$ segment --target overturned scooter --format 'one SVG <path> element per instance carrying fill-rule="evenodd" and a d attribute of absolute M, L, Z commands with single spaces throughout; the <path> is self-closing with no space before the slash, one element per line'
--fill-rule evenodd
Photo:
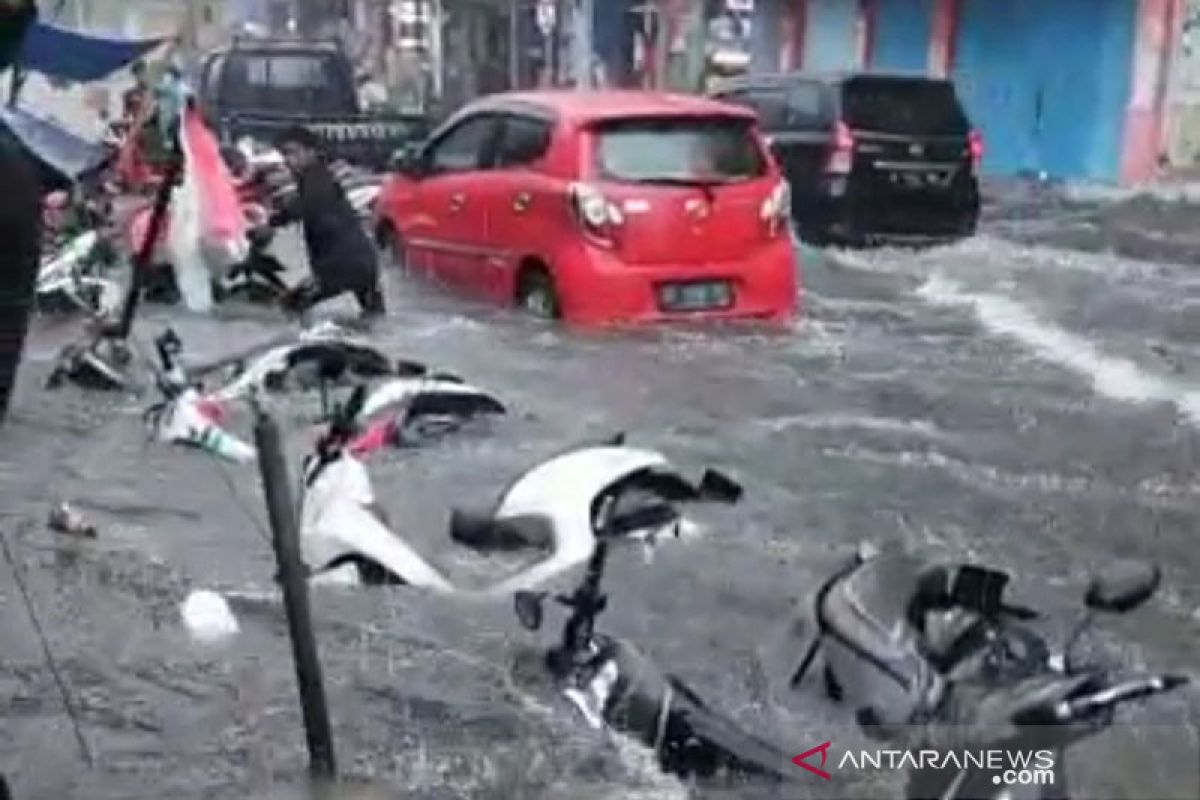
<path fill-rule="evenodd" d="M 482 414 L 501 414 L 505 412 L 503 404 L 488 393 L 458 380 L 440 377 L 435 373 L 427 378 L 392 378 L 378 385 L 370 394 L 351 423 L 364 432 L 351 443 L 353 453 L 364 456 L 388 446 L 402 446 L 415 437 L 415 433 L 435 426 L 440 432 L 459 425 L 465 420 Z M 254 448 L 223 428 L 231 401 L 244 395 L 201 394 L 177 360 L 183 345 L 173 330 L 167 329 L 155 342 L 159 363 L 155 376 L 164 400 L 147 411 L 146 418 L 160 441 L 196 447 L 237 463 L 253 462 L 257 456 Z"/>
<path fill-rule="evenodd" d="M 369 474 L 359 455 L 369 437 L 355 424 L 367 402 L 365 390 L 359 389 L 338 413 L 305 462 L 300 541 L 305 562 L 318 574 L 353 567 L 352 578 L 367 583 L 398 583 L 461 595 L 502 596 L 536 587 L 589 559 L 597 544 L 594 510 L 609 497 L 637 492 L 662 498 L 736 502 L 741 488 L 712 470 L 695 486 L 675 471 L 661 454 L 616 444 L 580 448 L 537 465 L 512 483 L 492 510 L 484 512 L 452 511 L 450 526 L 451 539 L 486 549 L 490 546 L 531 546 L 549 549 L 549 556 L 483 590 L 458 588 L 391 529 L 378 508 Z M 662 525 L 650 525 L 622 531 L 622 539 L 644 539 L 654 536 Z M 458 407 L 462 400 L 448 393 L 442 398 Z"/>
<path fill-rule="evenodd" d="M 708 706 L 698 694 L 676 677 L 662 672 L 629 641 L 616 639 L 595 630 L 596 617 L 607 607 L 607 598 L 600 590 L 610 542 L 623 536 L 627 530 L 668 525 L 679 520 L 676 510 L 667 503 L 650 504 L 619 513 L 615 496 L 601 511 L 604 535 L 598 540 L 583 581 L 571 595 L 554 598 L 571 610 L 558 645 L 546 654 L 545 666 L 560 689 L 594 729 L 606 728 L 635 737 L 653 750 L 663 771 L 682 777 L 711 778 L 720 774 L 729 778 L 783 780 L 790 760 L 779 747 L 741 729 L 733 720 Z M 516 614 L 527 630 L 539 630 L 543 622 L 545 593 L 518 592 L 515 597 Z"/>
<path fill-rule="evenodd" d="M 1186 677 L 1166 674 L 1120 676 L 1098 665 L 1079 665 L 1073 655 L 1074 645 L 1092 623 L 1095 612 L 1126 613 L 1151 598 L 1161 580 L 1157 566 L 1125 564 L 1093 580 L 1084 600 L 1089 610 L 1057 653 L 1026 623 L 1040 616 L 1037 612 L 1002 601 L 1008 574 L 976 565 L 934 566 L 901 552 L 856 559 L 818 590 L 815 609 L 819 633 L 792 680 L 798 685 L 822 648 L 825 654 L 825 688 L 831 699 L 851 705 L 864 732 L 876 738 L 947 756 L 925 761 L 909 773 L 907 797 L 949 800 L 1066 797 L 1064 754 L 1070 746 L 1110 726 L 1117 705 L 1177 689 L 1189 681 Z M 1054 779 L 1010 787 L 992 762 L 977 764 L 948 757 L 981 749 L 1042 754 Z"/>

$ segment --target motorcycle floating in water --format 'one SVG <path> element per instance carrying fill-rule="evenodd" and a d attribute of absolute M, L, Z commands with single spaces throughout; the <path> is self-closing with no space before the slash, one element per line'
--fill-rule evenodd
<path fill-rule="evenodd" d="M 572 610 L 563 627 L 560 643 L 546 654 L 545 666 L 559 688 L 592 727 L 632 735 L 653 750 L 663 771 L 685 778 L 712 778 L 720 774 L 731 778 L 786 779 L 790 758 L 777 746 L 740 728 L 733 720 L 706 704 L 702 698 L 679 678 L 663 672 L 630 642 L 595 631 L 596 618 L 607 606 L 607 597 L 600 591 L 610 543 L 626 535 L 629 530 L 659 528 L 679 522 L 678 512 L 668 502 L 652 502 L 619 511 L 620 494 L 609 494 L 599 510 L 600 534 L 581 584 L 571 595 L 554 598 Z M 519 621 L 528 631 L 542 628 L 546 593 L 523 591 L 515 594 L 515 608 Z"/>
<path fill-rule="evenodd" d="M 353 421 L 360 418 L 367 401 L 365 390 L 357 390 L 333 421 L 304 464 L 304 494 L 301 510 L 301 545 L 305 561 L 319 574 L 351 565 L 357 568 L 357 579 L 367 583 L 400 583 L 442 592 L 499 596 L 538 586 L 585 561 L 593 554 L 598 539 L 592 513 L 608 498 L 634 492 L 675 499 L 735 501 L 741 488 L 712 470 L 695 486 L 674 470 L 661 454 L 617 445 L 582 448 L 539 464 L 512 483 L 493 510 L 483 513 L 454 510 L 451 515 L 450 537 L 482 547 L 511 542 L 540 545 L 552 551 L 548 557 L 482 590 L 459 589 L 390 529 L 377 507 L 370 477 L 356 451 L 364 440 Z M 620 532 L 625 539 L 654 537 L 663 525 L 652 524 Z M 458 408 L 462 399 L 444 395 Z"/>
<path fill-rule="evenodd" d="M 89 314 L 106 314 L 117 308 L 123 296 L 122 288 L 115 282 L 102 276 L 101 268 L 110 265 L 115 259 L 111 246 L 97 230 L 88 230 L 70 239 L 42 262 L 38 275 L 35 294 L 38 311 L 45 312 L 83 311 Z"/>
<path fill-rule="evenodd" d="M 1129 563 L 1093 579 L 1084 599 L 1088 610 L 1065 643 L 1056 651 L 1027 624 L 1041 616 L 1034 610 L 1006 604 L 1001 597 L 1010 575 L 984 567 L 931 565 L 906 554 L 892 553 L 856 559 L 817 591 L 815 610 L 819 633 L 793 677 L 793 687 L 801 681 L 820 651 L 824 650 L 826 692 L 831 699 L 851 705 L 864 732 L 880 740 L 907 743 L 910 748 L 946 754 L 981 748 L 1027 753 L 1040 750 L 1052 753 L 1053 780 L 1025 786 L 1007 786 L 993 764 L 949 763 L 944 759 L 910 771 L 906 797 L 956 800 L 1066 797 L 1064 757 L 1070 746 L 1109 727 L 1120 704 L 1173 690 L 1189 682 L 1186 676 L 1163 674 L 1121 676 L 1099 665 L 1079 665 L 1073 655 L 1076 643 L 1093 622 L 1095 612 L 1126 613 L 1143 604 L 1157 590 L 1161 574 L 1156 566 Z"/>
<path fill-rule="evenodd" d="M 237 301 L 263 305 L 276 305 L 289 288 L 282 278 L 287 268 L 268 251 L 274 237 L 274 231 L 268 227 L 256 227 L 248 232 L 249 252 L 246 260 L 231 269 L 228 273 L 213 281 L 213 297 L 218 302 Z"/>
<path fill-rule="evenodd" d="M 476 415 L 505 413 L 504 405 L 486 392 L 454 379 L 434 375 L 425 378 L 404 377 L 385 380 L 372 391 L 352 423 L 365 431 L 350 444 L 357 455 L 367 455 L 387 446 L 399 446 L 409 442 L 413 428 L 432 424 L 443 430 Z M 244 393 L 238 392 L 229 397 L 219 394 L 202 394 L 198 386 L 192 382 L 177 360 L 183 345 L 176 333 L 168 328 L 155 342 L 159 361 L 156 379 L 164 401 L 148 410 L 146 415 L 160 441 L 198 447 L 231 461 L 242 463 L 255 460 L 255 449 L 223 428 L 230 402 L 258 391 L 253 386 Z M 327 358 L 335 358 L 341 351 L 335 349 L 324 352 Z"/>

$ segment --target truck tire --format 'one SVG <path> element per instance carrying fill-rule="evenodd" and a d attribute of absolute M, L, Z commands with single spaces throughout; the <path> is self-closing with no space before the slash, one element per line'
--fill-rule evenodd
<path fill-rule="evenodd" d="M 41 240 L 41 189 L 36 172 L 27 158 L 8 141 L 0 141 L 0 179 L 6 188 L 0 197 L 0 425 L 6 416 L 21 360 L 34 298 Z"/>

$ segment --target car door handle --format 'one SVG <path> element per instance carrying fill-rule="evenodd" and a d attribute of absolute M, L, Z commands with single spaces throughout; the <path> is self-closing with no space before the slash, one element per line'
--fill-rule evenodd
<path fill-rule="evenodd" d="M 513 204 L 514 211 L 518 212 L 523 212 L 528 209 L 532 201 L 532 195 L 528 192 L 520 192 L 514 197 Z"/>
<path fill-rule="evenodd" d="M 466 195 L 463 193 L 456 193 L 451 196 L 449 205 L 451 211 L 459 211 L 466 204 Z"/>

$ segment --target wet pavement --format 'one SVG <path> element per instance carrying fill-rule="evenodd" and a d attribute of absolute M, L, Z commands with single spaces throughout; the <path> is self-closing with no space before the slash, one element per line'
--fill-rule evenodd
<path fill-rule="evenodd" d="M 603 629 L 632 638 L 716 705 L 796 754 L 824 740 L 851 747 L 845 712 L 822 703 L 815 684 L 791 693 L 786 680 L 802 648 L 793 625 L 815 584 L 863 540 L 934 549 L 944 558 L 976 558 L 1015 570 L 1014 595 L 1047 610 L 1061 631 L 1080 604 L 1087 572 L 1121 556 L 1154 558 L 1165 567 L 1164 589 L 1146 608 L 1101 623 L 1098 649 L 1131 665 L 1185 671 L 1200 665 L 1200 502 L 1200 274 L 1193 267 L 1013 243 L 1010 222 L 991 222 L 976 240 L 930 251 L 818 252 L 803 248 L 807 317 L 787 331 L 668 329 L 584 334 L 551 330 L 511 312 L 478 306 L 389 274 L 390 315 L 372 335 L 394 355 L 434 362 L 500 394 L 512 411 L 507 418 L 424 450 L 387 454 L 371 468 L 377 494 L 414 543 L 462 583 L 484 584 L 515 565 L 461 553 L 445 534 L 450 505 L 487 503 L 517 472 L 568 446 L 628 431 L 630 443 L 658 447 L 689 472 L 716 465 L 745 483 L 748 495 L 738 508 L 700 511 L 701 535 L 661 546 L 651 564 L 632 551 L 614 557 Z M 0 528 L 25 578 L 60 671 L 72 690 L 95 767 L 86 767 L 7 564 L 0 566 L 0 767 L 18 798 L 281 798 L 302 782 L 306 761 L 284 617 L 270 589 L 274 569 L 255 472 L 145 441 L 140 412 L 151 400 L 41 389 L 51 357 L 76 328 L 42 323 L 34 334 L 13 413 L 0 434 Z M 643 749 L 584 730 L 570 710 L 530 674 L 534 648 L 551 640 L 520 631 L 509 608 L 427 597 L 405 589 L 351 592 L 316 589 L 313 601 L 341 769 L 416 798 L 646 798 L 758 796 L 749 788 L 693 789 L 658 775 Z M 1194 797 L 1200 789 L 1197 695 L 1183 693 L 1124 711 L 1119 729 L 1071 751 L 1071 778 L 1085 797 Z M 219 323 L 147 307 L 136 332 L 144 343 L 171 321 L 197 361 L 277 334 L 282 324 L 268 312 L 248 311 Z M 196 587 L 227 593 L 243 630 L 224 645 L 195 645 L 181 627 L 178 603 Z M 787 797 L 892 797 L 903 788 L 898 774 L 837 774 L 831 783 L 801 778 Z M 312 440 L 316 399 L 305 395 L 280 408 L 295 464 Z M 98 540 L 75 540 L 46 530 L 44 517 L 59 500 L 68 500 L 100 527 Z M 249 436 L 244 414 L 232 426 Z"/>

